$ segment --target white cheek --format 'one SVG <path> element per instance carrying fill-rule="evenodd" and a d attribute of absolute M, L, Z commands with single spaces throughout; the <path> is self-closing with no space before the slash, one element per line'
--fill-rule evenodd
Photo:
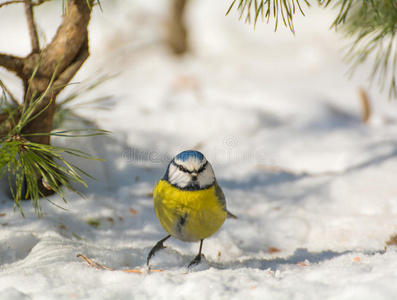
<path fill-rule="evenodd" d="M 187 186 L 191 179 L 189 174 L 183 172 L 179 170 L 174 166 L 171 166 L 169 170 L 169 182 L 172 184 L 176 184 L 181 187 L 183 187 Z"/>
<path fill-rule="evenodd" d="M 203 187 L 211 185 L 214 183 L 215 179 L 214 173 L 211 166 L 209 164 L 206 169 L 201 173 L 199 174 L 198 179 L 200 186 Z"/>

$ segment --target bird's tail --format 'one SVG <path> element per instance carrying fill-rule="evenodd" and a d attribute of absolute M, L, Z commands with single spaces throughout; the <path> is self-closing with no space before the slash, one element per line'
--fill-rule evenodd
<path fill-rule="evenodd" d="M 226 210 L 227 214 L 226 218 L 233 219 L 238 219 L 236 216 L 227 210 L 227 212 Z"/>

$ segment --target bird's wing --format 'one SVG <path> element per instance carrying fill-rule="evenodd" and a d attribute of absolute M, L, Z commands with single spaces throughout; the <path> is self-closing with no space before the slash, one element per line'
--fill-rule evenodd
<path fill-rule="evenodd" d="M 226 200 L 223 192 L 221 188 L 217 182 L 216 180 L 215 183 L 215 192 L 218 199 L 221 204 L 224 208 L 226 211 Z"/>
<path fill-rule="evenodd" d="M 215 190 L 217 197 L 222 205 L 225 209 L 227 213 L 227 218 L 236 219 L 238 218 L 227 210 L 226 209 L 226 200 L 223 192 L 221 188 L 217 182 L 216 180 L 215 182 Z"/>

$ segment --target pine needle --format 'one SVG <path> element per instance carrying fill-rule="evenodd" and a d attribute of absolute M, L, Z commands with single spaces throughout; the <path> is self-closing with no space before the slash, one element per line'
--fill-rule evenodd
<path fill-rule="evenodd" d="M 268 24 L 272 16 L 275 21 L 275 31 L 277 30 L 280 16 L 285 27 L 288 27 L 293 34 L 295 33 L 293 22 L 293 16 L 296 12 L 295 7 L 297 6 L 301 14 L 304 15 L 302 7 L 299 0 L 260 0 L 262 1 L 254 0 L 240 0 L 237 10 L 239 13 L 239 19 L 242 19 L 243 15 L 246 14 L 245 21 L 247 23 L 251 23 L 251 14 L 254 13 L 254 27 L 255 27 L 260 15 L 263 21 L 265 18 Z M 236 2 L 236 0 L 234 0 L 227 11 L 226 15 L 228 15 Z M 300 0 L 308 6 L 310 6 L 309 2 L 306 0 Z"/>

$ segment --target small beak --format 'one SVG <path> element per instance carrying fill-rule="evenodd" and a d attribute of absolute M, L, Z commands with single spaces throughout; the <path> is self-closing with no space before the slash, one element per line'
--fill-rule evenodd
<path fill-rule="evenodd" d="M 191 172 L 192 178 L 192 180 L 195 181 L 197 180 L 197 175 L 199 175 L 195 172 L 193 172 L 192 174 Z"/>

